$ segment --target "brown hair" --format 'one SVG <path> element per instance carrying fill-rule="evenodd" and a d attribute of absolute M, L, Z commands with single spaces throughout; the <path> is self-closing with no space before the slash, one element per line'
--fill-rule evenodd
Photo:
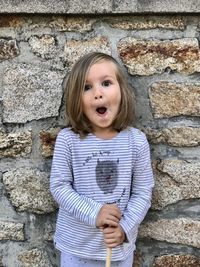
<path fill-rule="evenodd" d="M 113 62 L 116 67 L 116 77 L 120 87 L 121 91 L 121 102 L 118 113 L 112 125 L 114 130 L 120 131 L 128 127 L 133 125 L 134 120 L 135 116 L 134 109 L 134 103 L 133 92 L 130 87 L 119 63 L 111 56 L 103 53 L 97 52 L 93 52 L 88 54 L 87 54 L 78 60 L 73 67 L 69 75 L 66 85 L 66 111 L 68 119 L 68 126 L 72 128 L 73 131 L 80 134 L 80 136 L 84 136 L 93 131 L 92 130 L 91 125 L 89 121 L 83 113 L 82 106 L 82 93 L 84 89 L 85 85 L 86 76 L 91 66 L 96 63 L 100 61 L 108 61 Z"/>

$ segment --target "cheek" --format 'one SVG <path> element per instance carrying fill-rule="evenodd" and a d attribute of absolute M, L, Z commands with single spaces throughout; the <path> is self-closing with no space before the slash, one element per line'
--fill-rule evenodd
<path fill-rule="evenodd" d="M 121 103 L 121 95 L 120 91 L 117 95 L 116 93 L 115 99 L 116 100 L 114 100 L 117 105 L 120 105 Z"/>
<path fill-rule="evenodd" d="M 86 109 L 87 103 L 87 98 L 84 96 L 82 96 L 81 101 L 81 105 L 84 111 L 85 107 Z"/>
<path fill-rule="evenodd" d="M 82 101 L 82 111 L 86 116 L 90 115 L 91 109 L 91 108 L 88 101 Z"/>

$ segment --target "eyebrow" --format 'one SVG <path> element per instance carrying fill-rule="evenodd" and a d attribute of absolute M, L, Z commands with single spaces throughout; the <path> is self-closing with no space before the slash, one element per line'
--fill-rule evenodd
<path fill-rule="evenodd" d="M 109 79 L 109 78 L 112 79 L 115 77 L 108 75 L 103 75 L 105 76 L 101 77 L 102 80 Z M 87 80 L 84 82 L 88 83 L 90 81 Z"/>
<path fill-rule="evenodd" d="M 107 75 L 106 75 L 102 77 L 104 79 L 109 78 L 113 78 L 113 76 Z"/>

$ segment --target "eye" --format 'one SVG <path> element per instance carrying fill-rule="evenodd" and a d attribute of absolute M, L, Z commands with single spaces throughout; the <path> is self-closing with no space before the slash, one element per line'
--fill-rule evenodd
<path fill-rule="evenodd" d="M 111 85 L 111 81 L 110 80 L 106 80 L 102 82 L 102 86 L 103 86 L 107 87 Z"/>
<path fill-rule="evenodd" d="M 86 84 L 84 88 L 84 91 L 87 91 L 91 89 L 93 87 L 91 85 L 87 84 Z"/>

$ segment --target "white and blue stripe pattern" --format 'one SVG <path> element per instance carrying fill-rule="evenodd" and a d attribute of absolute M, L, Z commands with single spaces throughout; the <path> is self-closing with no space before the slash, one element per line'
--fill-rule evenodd
<path fill-rule="evenodd" d="M 51 173 L 50 186 L 52 194 L 59 205 L 59 211 L 57 221 L 55 236 L 55 244 L 58 249 L 63 252 L 70 253 L 76 256 L 91 259 L 105 260 L 106 254 L 106 249 L 103 240 L 102 232 L 95 225 L 97 215 L 102 206 L 106 203 L 117 203 L 123 215 L 120 223 L 126 234 L 128 241 L 112 250 L 112 258 L 115 260 L 124 260 L 135 248 L 135 243 L 139 226 L 146 214 L 150 206 L 151 202 L 152 189 L 154 184 L 150 159 L 149 146 L 145 136 L 142 132 L 134 128 L 129 128 L 121 132 L 114 138 L 107 140 L 102 140 L 91 134 L 82 139 L 68 128 L 64 128 L 58 135 L 55 147 Z M 106 180 L 109 184 L 103 184 Z"/>

